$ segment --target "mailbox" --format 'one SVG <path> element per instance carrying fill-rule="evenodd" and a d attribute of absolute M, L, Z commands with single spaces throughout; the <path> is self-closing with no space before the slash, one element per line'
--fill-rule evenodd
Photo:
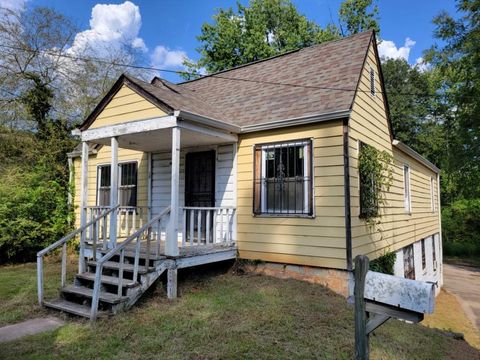
<path fill-rule="evenodd" d="M 392 306 L 404 310 L 412 311 L 417 313 L 430 314 L 434 313 L 435 295 L 435 284 L 431 283 L 413 280 L 371 271 L 367 271 L 365 282 L 364 297 L 365 299 Z"/>

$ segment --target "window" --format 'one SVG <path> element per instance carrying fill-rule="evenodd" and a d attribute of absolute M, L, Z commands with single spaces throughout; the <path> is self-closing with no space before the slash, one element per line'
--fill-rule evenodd
<path fill-rule="evenodd" d="M 376 195 L 379 189 L 377 188 L 373 174 L 359 171 L 359 181 L 360 203 L 360 213 L 359 217 L 362 218 L 374 217 L 378 215 L 379 205 L 377 200 L 378 198 Z M 371 146 L 362 142 L 359 142 L 359 152 L 366 148 Z"/>
<path fill-rule="evenodd" d="M 260 214 L 307 215 L 313 215 L 312 169 L 311 144 L 311 140 L 300 140 L 291 142 L 273 143 L 255 146 L 254 165 L 254 214 Z"/>
<path fill-rule="evenodd" d="M 433 266 L 433 270 L 436 271 L 437 267 L 436 250 L 436 244 L 435 237 L 436 236 L 432 237 L 432 252 Z"/>
<path fill-rule="evenodd" d="M 404 267 L 404 277 L 410 279 L 415 280 L 415 276 L 414 257 L 413 244 L 408 246 L 403 249 Z"/>
<path fill-rule="evenodd" d="M 426 260 L 425 243 L 425 239 L 423 239 L 421 240 L 421 244 L 422 262 L 422 269 L 425 270 L 426 268 Z"/>
<path fill-rule="evenodd" d="M 430 182 L 430 188 L 431 206 L 431 211 L 434 212 L 436 211 L 435 200 L 435 193 L 434 188 L 435 182 L 434 184 L 434 179 L 435 178 L 431 177 Z"/>
<path fill-rule="evenodd" d="M 119 182 L 118 197 L 120 206 L 129 206 L 134 207 L 137 203 L 137 162 L 131 162 L 129 163 L 123 163 L 119 164 Z M 100 165 L 98 168 L 97 205 L 100 206 L 110 206 L 110 201 L 111 170 L 111 165 Z"/>
<path fill-rule="evenodd" d="M 410 180 L 410 168 L 408 165 L 404 165 L 404 172 L 403 170 L 404 176 L 404 207 L 406 211 L 410 213 L 411 211 L 411 201 Z"/>
<path fill-rule="evenodd" d="M 373 68 L 371 66 L 370 69 L 370 91 L 372 96 L 375 96 L 376 92 L 375 85 L 375 72 Z"/>

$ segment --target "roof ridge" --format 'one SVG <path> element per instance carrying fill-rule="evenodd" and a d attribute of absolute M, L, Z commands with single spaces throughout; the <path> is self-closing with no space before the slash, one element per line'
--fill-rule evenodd
<path fill-rule="evenodd" d="M 337 39 L 332 40 L 293 50 L 262 59 L 257 60 L 244 64 L 239 65 L 231 68 L 222 70 L 193 79 L 180 82 L 175 85 L 179 86 L 207 78 L 216 76 L 216 75 L 243 68 L 253 65 L 271 60 L 309 49 L 320 47 L 339 42 L 356 37 L 370 33 L 372 34 L 376 32 L 372 29 Z"/>

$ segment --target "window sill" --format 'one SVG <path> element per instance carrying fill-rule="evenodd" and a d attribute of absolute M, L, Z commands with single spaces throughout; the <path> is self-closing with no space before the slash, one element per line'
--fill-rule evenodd
<path fill-rule="evenodd" d="M 285 214 L 280 213 L 276 214 L 253 214 L 253 217 L 266 218 L 301 218 L 314 219 L 315 217 L 315 215 L 302 214 Z"/>

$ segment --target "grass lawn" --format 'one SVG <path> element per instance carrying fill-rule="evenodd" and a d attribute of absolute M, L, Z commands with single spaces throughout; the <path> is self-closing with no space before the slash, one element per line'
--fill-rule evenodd
<path fill-rule="evenodd" d="M 321 286 L 294 280 L 284 280 L 258 275 L 235 272 L 228 268 L 205 267 L 181 273 L 178 300 L 168 302 L 161 283 L 128 312 L 109 319 L 99 321 L 92 327 L 87 321 L 76 318 L 68 318 L 68 324 L 60 329 L 0 345 L 0 358 L 5 359 L 173 359 L 292 359 L 302 358 L 352 359 L 354 344 L 353 311 L 343 298 Z M 411 325 L 398 321 L 390 320 L 375 332 L 370 341 L 371 359 L 476 359 L 480 353 L 465 342 L 446 336 L 442 331 L 419 325 Z M 0 268 L 0 318 L 3 324 L 48 313 L 35 305 L 35 264 Z M 48 291 L 53 294 L 55 285 L 48 280 Z M 51 273 L 57 264 L 47 264 L 47 273 Z"/>

